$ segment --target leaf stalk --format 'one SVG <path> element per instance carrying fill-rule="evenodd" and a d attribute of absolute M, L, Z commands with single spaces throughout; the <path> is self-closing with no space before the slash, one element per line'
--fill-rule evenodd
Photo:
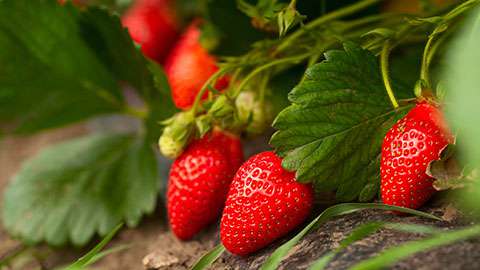
<path fill-rule="evenodd" d="M 390 44 L 390 41 L 386 40 L 384 44 L 381 53 L 380 61 L 382 78 L 389 98 L 391 102 L 393 107 L 396 109 L 400 106 L 399 105 L 394 95 L 389 76 L 389 72 L 388 68 L 389 64 Z"/>

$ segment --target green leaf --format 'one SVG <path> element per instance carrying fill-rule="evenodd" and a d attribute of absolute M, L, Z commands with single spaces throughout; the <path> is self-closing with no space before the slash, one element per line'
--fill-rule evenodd
<path fill-rule="evenodd" d="M 350 201 L 356 199 L 367 184 L 379 185 L 380 177 L 379 173 L 381 145 L 384 136 L 390 127 L 407 112 L 410 106 L 403 106 L 396 110 L 392 108 L 383 85 L 376 56 L 352 43 L 345 43 L 343 51 L 330 51 L 325 54 L 326 60 L 307 69 L 306 78 L 290 92 L 289 97 L 292 104 L 280 113 L 274 123 L 274 127 L 279 130 L 271 137 L 271 143 L 284 159 L 282 164 L 285 169 L 296 172 L 297 180 L 301 182 L 312 182 L 318 191 L 337 191 L 337 199 L 341 201 Z M 397 98 L 407 98 L 410 91 L 398 84 L 394 84 Z"/>
<path fill-rule="evenodd" d="M 61 126 L 101 114 L 124 112 L 126 106 L 120 84 L 128 84 L 135 88 L 147 102 L 157 90 L 146 61 L 140 52 L 136 49 L 127 32 L 121 25 L 119 17 L 109 14 L 106 10 L 93 7 L 82 11 L 69 4 L 63 6 L 58 4 L 56 0 L 5 0 L 0 2 L 0 59 L 2 65 L 0 72 L 0 120 L 12 126 L 6 131 L 23 134 L 35 132 L 39 130 Z"/>
<path fill-rule="evenodd" d="M 364 238 L 374 233 L 384 226 L 386 224 L 383 222 L 369 222 L 371 223 L 364 224 L 356 228 L 344 239 L 340 242 L 340 246 L 336 250 L 329 252 L 316 261 L 308 270 L 320 270 L 324 269 L 334 256 L 347 247 L 351 244 Z"/>
<path fill-rule="evenodd" d="M 314 262 L 314 263 L 310 268 L 309 266 L 309 270 L 320 270 L 325 269 L 325 268 L 331 260 L 335 257 L 336 253 L 337 252 L 330 251 L 323 255 L 321 258 Z"/>
<path fill-rule="evenodd" d="M 276 0 L 261 0 L 257 1 L 256 5 L 251 5 L 248 1 L 242 0 L 237 0 L 238 9 L 244 13 L 251 18 L 252 24 L 257 28 L 266 31 L 278 31 L 278 26 L 276 25 L 276 21 L 278 14 L 286 5 L 285 3 L 280 3 Z"/>
<path fill-rule="evenodd" d="M 480 8 L 477 8 L 465 23 L 461 33 L 448 52 L 446 62 L 449 63 L 442 74 L 442 78 L 446 80 L 446 114 L 450 126 L 454 128 L 457 138 L 459 152 L 463 158 L 462 161 L 472 167 L 471 170 L 479 172 L 480 167 L 480 126 L 478 123 L 478 115 L 480 115 L 480 96 L 478 93 L 478 85 L 480 85 L 480 77 L 478 74 L 478 64 L 480 60 L 480 51 L 477 46 L 480 42 Z M 467 200 L 471 208 L 478 214 L 480 213 L 480 181 L 476 181 L 472 193 L 467 189 L 461 198 Z M 478 174 L 474 179 L 479 180 Z"/>
<path fill-rule="evenodd" d="M 159 188 L 157 161 L 154 151 L 145 140 L 130 135 L 114 134 L 103 134 L 83 137 L 52 146 L 42 151 L 36 156 L 26 162 L 10 183 L 4 194 L 3 213 L 2 219 L 5 227 L 9 233 L 29 243 L 36 243 L 43 241 L 53 245 L 60 245 L 70 242 L 76 245 L 84 245 L 96 234 L 105 235 L 115 226 L 124 220 L 128 226 L 136 226 L 145 213 L 151 213 L 154 209 Z"/>
<path fill-rule="evenodd" d="M 324 255 L 311 266 L 308 270 L 319 270 L 324 269 L 333 258 L 337 254 L 355 242 L 363 239 L 378 231 L 379 229 L 384 228 L 392 229 L 412 233 L 429 233 L 429 234 L 438 232 L 438 229 L 428 226 L 421 225 L 415 224 L 391 223 L 381 222 L 371 222 L 362 225 L 356 228 L 344 239 L 340 242 L 340 246 L 335 250 L 329 252 Z"/>
<path fill-rule="evenodd" d="M 260 270 L 273 270 L 277 268 L 283 259 L 294 246 L 308 233 L 322 224 L 334 217 L 351 213 L 366 209 L 375 209 L 395 211 L 416 215 L 428 218 L 440 220 L 439 218 L 433 215 L 419 211 L 406 208 L 375 203 L 345 203 L 343 204 L 338 204 L 328 208 L 319 215 L 293 238 L 275 250 L 262 266 Z"/>
<path fill-rule="evenodd" d="M 151 91 L 145 94 L 145 100 L 147 101 L 149 108 L 149 115 L 145 120 L 145 124 L 147 131 L 147 141 L 152 142 L 157 142 L 159 137 L 160 136 L 164 126 L 158 123 L 169 118 L 178 111 L 174 104 L 170 94 L 170 87 L 165 73 L 159 65 L 151 61 L 148 66 L 150 73 L 153 75 L 155 87 L 151 89 Z"/>
<path fill-rule="evenodd" d="M 123 226 L 123 224 L 119 224 L 103 238 L 101 242 L 100 242 L 92 249 L 86 254 L 77 260 L 76 262 L 65 268 L 62 270 L 78 270 L 83 269 L 90 265 L 97 260 L 98 260 L 98 256 L 101 252 L 101 251 L 111 240 L 116 234 Z"/>
<path fill-rule="evenodd" d="M 361 262 L 348 269 L 352 270 L 367 270 L 384 269 L 389 266 L 398 261 L 419 252 L 423 252 L 433 248 L 478 236 L 480 235 L 480 226 L 476 225 L 463 229 L 447 232 L 443 232 L 429 238 L 415 241 L 408 242 L 408 243 L 385 250 L 379 255 Z"/>
<path fill-rule="evenodd" d="M 225 247 L 221 244 L 219 244 L 213 249 L 205 254 L 196 262 L 194 266 L 192 266 L 191 270 L 202 270 L 207 268 L 213 263 L 222 255 L 225 250 Z"/>

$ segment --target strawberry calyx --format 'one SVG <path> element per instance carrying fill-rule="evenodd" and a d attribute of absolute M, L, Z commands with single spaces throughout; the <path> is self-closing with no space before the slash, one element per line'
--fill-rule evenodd
<path fill-rule="evenodd" d="M 194 122 L 195 118 L 191 111 L 177 113 L 171 118 L 163 122 L 162 124 L 166 125 L 162 134 L 159 139 L 158 145 L 161 153 L 165 156 L 172 159 L 178 157 L 182 153 L 184 149 L 189 143 L 193 137 L 195 133 L 195 129 Z"/>

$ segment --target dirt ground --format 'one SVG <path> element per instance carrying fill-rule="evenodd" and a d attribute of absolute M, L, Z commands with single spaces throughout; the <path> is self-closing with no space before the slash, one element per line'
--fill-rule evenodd
<path fill-rule="evenodd" d="M 115 270 L 168 269 L 182 270 L 187 269 L 204 253 L 218 243 L 218 229 L 216 224 L 192 241 L 186 242 L 179 241 L 169 232 L 166 223 L 164 208 L 160 203 L 154 214 L 145 218 L 137 229 L 123 229 L 110 244 L 111 248 L 126 245 L 126 249 L 109 255 L 96 264 L 93 269 Z M 354 228 L 363 223 L 370 221 L 407 222 L 434 225 L 447 229 L 462 227 L 467 223 L 449 206 L 432 204 L 423 210 L 445 217 L 446 221 L 436 222 L 415 217 L 399 217 L 382 211 L 367 211 L 342 217 L 328 222 L 321 226 L 314 232 L 305 237 L 281 265 L 279 269 L 307 269 L 312 262 L 337 246 L 340 241 Z M 76 126 L 30 137 L 20 138 L 6 138 L 0 142 L 0 199 L 3 190 L 8 181 L 20 167 L 22 161 L 38 152 L 43 146 L 88 132 L 88 129 L 82 126 Z M 391 269 L 480 269 L 480 239 L 463 242 L 415 255 L 394 265 Z M 357 262 L 369 257 L 390 246 L 394 246 L 409 240 L 417 239 L 422 236 L 386 230 L 382 230 L 376 234 L 350 246 L 335 257 L 333 261 L 328 265 L 328 269 L 345 269 Z M 20 269 L 24 270 L 53 269 L 71 262 L 86 252 L 91 246 L 80 250 L 69 247 L 56 250 L 45 246 L 41 246 L 28 249 L 15 259 L 16 264 L 9 268 L 0 268 L 0 270 Z M 278 245 L 285 241 L 288 237 L 248 258 L 241 258 L 224 253 L 211 269 L 257 269 Z M 0 259 L 21 248 L 21 244 L 8 236 L 0 227 Z M 246 149 L 247 155 L 259 151 L 258 146 L 263 144 L 260 140 Z"/>

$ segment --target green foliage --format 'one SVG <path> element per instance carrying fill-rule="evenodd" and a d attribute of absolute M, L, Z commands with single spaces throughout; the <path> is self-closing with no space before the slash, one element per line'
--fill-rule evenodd
<path fill-rule="evenodd" d="M 9 124 L 10 128 L 6 132 L 25 134 L 49 128 L 58 127 L 101 114 L 126 112 L 127 105 L 123 97 L 120 82 L 127 83 L 134 87 L 146 101 L 154 101 L 153 97 L 159 90 L 155 87 L 152 75 L 143 56 L 135 47 L 128 34 L 121 26 L 119 18 L 111 15 L 103 9 L 91 8 L 85 11 L 81 11 L 70 4 L 64 6 L 58 5 L 56 0 L 6 0 L 0 2 L 0 60 L 3 64 L 0 73 L 0 120 Z M 168 107 L 169 99 L 163 99 L 163 104 Z"/>
<path fill-rule="evenodd" d="M 308 270 L 321 270 L 325 268 L 334 256 L 343 250 L 354 242 L 358 241 L 374 233 L 383 227 L 384 223 L 380 222 L 369 222 L 371 223 L 364 224 L 356 228 L 344 239 L 340 242 L 340 246 L 336 250 L 328 252 L 315 262 Z"/>
<path fill-rule="evenodd" d="M 477 46 L 480 41 L 480 12 L 479 8 L 465 24 L 463 32 L 449 49 L 447 59 L 448 64 L 444 70 L 441 78 L 447 82 L 446 113 L 450 126 L 454 129 L 457 136 L 458 148 L 462 155 L 464 163 L 468 164 L 468 173 L 473 172 L 480 169 L 480 149 L 479 144 L 480 132 L 477 116 L 480 112 L 478 106 L 480 101 L 478 93 L 478 85 L 480 81 L 476 68 L 480 59 L 480 53 Z M 419 252 L 475 237 L 480 236 L 480 226 L 474 225 L 466 228 L 447 232 L 435 232 L 430 229 L 420 227 L 406 228 L 419 231 L 436 233 L 432 237 L 410 242 L 385 250 L 379 255 L 361 262 L 351 268 L 355 270 L 368 269 L 385 269 L 400 260 Z M 437 188 L 450 188 L 454 186 L 464 186 L 466 179 L 454 177 L 459 171 L 456 164 L 452 164 L 448 156 L 449 151 L 445 151 L 446 159 L 432 163 L 429 173 L 439 178 L 435 183 Z M 441 34 L 449 29 L 448 21 L 471 8 L 479 2 L 471 0 L 465 2 L 445 15 L 427 22 L 438 24 L 431 38 Z M 479 196 L 480 192 L 478 176 L 474 173 L 467 180 L 478 180 L 473 183 L 473 189 L 465 189 L 460 200 L 468 200 L 472 209 L 478 214 Z M 445 37 L 439 37 L 440 41 Z"/>
<path fill-rule="evenodd" d="M 476 225 L 477 226 L 468 227 L 464 229 L 447 232 L 443 232 L 422 240 L 412 241 L 399 246 L 393 247 L 384 251 L 379 255 L 359 263 L 350 268 L 352 270 L 371 270 L 384 269 L 387 267 L 400 260 L 419 252 L 423 252 L 431 249 L 437 247 L 478 236 L 480 235 L 480 226 Z"/>
<path fill-rule="evenodd" d="M 312 265 L 308 270 L 319 270 L 324 269 L 333 258 L 337 254 L 352 244 L 365 238 L 375 233 L 380 229 L 384 228 L 397 230 L 412 233 L 429 233 L 429 234 L 438 232 L 438 230 L 434 228 L 428 226 L 413 224 L 394 223 L 378 222 L 370 222 L 365 224 L 361 225 L 353 230 L 347 237 L 340 242 L 340 246 L 336 249 L 327 253 L 315 262 Z"/>
<path fill-rule="evenodd" d="M 123 226 L 123 224 L 119 224 L 103 238 L 101 242 L 100 242 L 92 249 L 86 254 L 80 258 L 74 263 L 60 270 L 80 270 L 84 269 L 101 258 L 111 253 L 116 251 L 118 249 L 112 249 L 102 252 L 102 250 L 112 239 L 116 234 Z"/>
<path fill-rule="evenodd" d="M 440 220 L 439 218 L 433 215 L 419 211 L 406 208 L 374 203 L 346 203 L 335 205 L 326 209 L 295 236 L 275 250 L 262 266 L 260 270 L 273 270 L 277 268 L 283 259 L 294 246 L 307 234 L 322 224 L 334 217 L 351 213 L 366 209 L 378 209 L 392 211 L 396 211 L 420 216 L 428 218 Z"/>
<path fill-rule="evenodd" d="M 44 241 L 54 246 L 70 242 L 78 246 L 87 243 L 96 233 L 104 235 L 117 224 L 124 220 L 129 226 L 135 226 L 144 214 L 153 211 L 159 189 L 157 161 L 150 144 L 158 139 L 161 129 L 158 121 L 168 118 L 175 112 L 165 75 L 157 64 L 147 61 L 134 45 L 127 32 L 122 26 L 118 17 L 96 7 L 80 10 L 70 4 L 59 5 L 56 0 L 6 0 L 0 2 L 0 61 L 4 64 L 0 70 L 0 120 L 4 121 L 7 133 L 27 134 L 50 128 L 58 127 L 105 113 L 120 113 L 130 115 L 144 120 L 144 129 L 141 136 L 113 134 L 89 136 L 50 147 L 26 163 L 7 188 L 4 198 L 3 221 L 9 232 L 29 243 Z M 144 103 L 144 109 L 131 108 L 123 97 L 123 87 L 127 84 L 133 88 Z"/>
<path fill-rule="evenodd" d="M 191 270 L 201 270 L 206 269 L 222 255 L 225 250 L 225 247 L 221 244 L 219 244 L 213 249 L 202 256 L 195 264 L 195 265 L 191 267 Z"/>
<path fill-rule="evenodd" d="M 299 23 L 306 19 L 306 16 L 302 15 L 296 8 L 296 0 L 293 0 L 288 4 L 283 1 L 271 0 L 261 0 L 257 1 L 256 5 L 253 5 L 244 0 L 237 0 L 238 8 L 247 15 L 252 18 L 252 25 L 259 29 L 270 32 L 278 32 L 279 36 L 281 37 L 285 36 L 288 31 Z"/>
<path fill-rule="evenodd" d="M 5 192 L 2 219 L 7 230 L 13 235 L 29 243 L 36 243 L 43 241 L 53 245 L 60 245 L 70 242 L 76 245 L 84 245 L 96 234 L 105 235 L 116 225 L 124 220 L 130 226 L 135 226 L 143 215 L 154 210 L 159 187 L 156 156 L 151 147 L 145 140 L 131 135 L 104 134 L 83 137 L 49 147 L 25 163 Z"/>
<path fill-rule="evenodd" d="M 298 24 L 302 23 L 306 18 L 306 16 L 301 14 L 296 8 L 296 0 L 292 0 L 291 2 L 286 8 L 282 9 L 278 15 L 278 23 L 279 33 L 280 37 L 285 36 L 290 29 L 291 29 Z"/>
<path fill-rule="evenodd" d="M 480 9 L 477 8 L 465 25 L 462 33 L 450 49 L 448 53 L 447 61 L 451 64 L 444 70 L 443 75 L 447 80 L 446 99 L 448 101 L 446 109 L 447 118 L 457 134 L 457 139 L 459 152 L 462 153 L 463 162 L 469 165 L 471 169 L 478 172 L 480 168 L 480 126 L 478 123 L 478 116 L 480 113 L 480 96 L 478 92 L 478 86 L 480 83 L 480 76 L 478 76 L 478 64 L 480 60 L 480 50 L 477 48 L 480 41 Z M 467 198 L 469 204 L 476 213 L 480 213 L 480 183 L 477 172 L 476 182 L 472 192 L 466 191 L 464 198 Z"/>
<path fill-rule="evenodd" d="M 144 121 L 147 132 L 147 141 L 152 142 L 156 142 L 163 130 L 163 126 L 158 123 L 161 121 L 167 119 L 179 110 L 173 105 L 173 101 L 170 95 L 170 87 L 166 76 L 162 68 L 155 63 L 149 61 L 148 68 L 153 77 L 154 83 L 154 88 L 149 88 L 148 92 L 144 92 L 144 100 L 146 101 L 149 111 L 147 118 Z M 146 73 L 145 76 L 149 76 Z"/>
<path fill-rule="evenodd" d="M 239 10 L 240 10 L 252 19 L 252 23 L 258 28 L 267 31 L 278 31 L 276 21 L 278 14 L 287 4 L 280 2 L 277 0 L 258 0 L 256 5 L 251 5 L 248 1 L 242 0 L 237 0 L 237 5 Z"/>
<path fill-rule="evenodd" d="M 376 191 L 371 192 L 372 185 L 378 187 L 381 143 L 386 132 L 411 106 L 404 106 L 396 110 L 392 108 L 385 91 L 376 56 L 352 43 L 346 43 L 343 51 L 330 51 L 325 54 L 326 60 L 308 69 L 304 80 L 291 91 L 288 98 L 293 104 L 279 114 L 273 125 L 278 131 L 272 136 L 271 143 L 284 158 L 283 165 L 287 170 L 296 171 L 297 180 L 304 182 L 313 182 L 316 190 L 337 190 L 337 199 L 341 201 L 350 201 L 356 199 L 365 188 L 371 190 L 361 197 L 365 200 L 371 200 Z M 396 96 L 405 99 L 410 91 L 395 83 Z"/>

